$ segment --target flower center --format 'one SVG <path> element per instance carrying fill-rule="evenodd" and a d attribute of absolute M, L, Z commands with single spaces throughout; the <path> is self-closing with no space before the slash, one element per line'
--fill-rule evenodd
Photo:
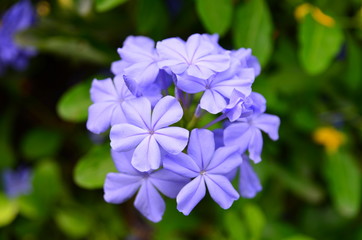
<path fill-rule="evenodd" d="M 206 174 L 206 170 L 204 170 L 200 171 L 201 176 L 202 175 L 205 175 Z"/>

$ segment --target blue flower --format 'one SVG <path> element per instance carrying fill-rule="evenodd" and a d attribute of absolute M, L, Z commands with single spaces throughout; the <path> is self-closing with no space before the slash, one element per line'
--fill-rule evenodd
<path fill-rule="evenodd" d="M 34 10 L 29 0 L 22 0 L 16 4 L 11 7 L 8 11 L 6 11 L 1 20 L 0 31 L 0 73 L 4 71 L 9 66 L 11 66 L 17 70 L 21 70 L 25 69 L 28 64 L 28 58 L 35 55 L 36 51 L 32 48 L 19 46 L 15 41 L 15 36 L 17 32 L 24 30 L 30 27 L 34 23 L 36 15 Z"/>
<path fill-rule="evenodd" d="M 25 195 L 30 193 L 32 190 L 32 184 L 31 182 L 32 176 L 31 172 L 29 168 L 23 168 L 25 167 L 15 170 L 5 169 L 3 172 L 4 189 L 6 194 L 9 198 L 15 198 L 21 195 Z"/>
<path fill-rule="evenodd" d="M 110 136 L 112 149 L 119 151 L 127 151 L 135 149 L 132 159 L 132 164 L 138 171 L 148 171 L 152 169 L 158 169 L 161 165 L 161 149 L 172 154 L 178 154 L 184 149 L 187 144 L 189 131 L 180 127 L 167 127 L 170 125 L 179 121 L 182 117 L 183 111 L 179 102 L 174 97 L 166 96 L 157 103 L 151 114 L 151 103 L 146 98 L 142 97 L 128 101 L 123 104 L 123 109 L 128 123 L 123 123 L 115 125 L 111 128 Z"/>
<path fill-rule="evenodd" d="M 134 151 L 124 152 L 118 152 L 112 151 L 112 156 L 117 169 L 120 173 L 109 173 L 106 178 L 104 186 L 104 198 L 107 202 L 116 204 L 123 203 L 137 193 L 134 204 L 137 209 L 146 217 L 153 222 L 157 222 L 161 220 L 165 209 L 165 203 L 158 191 L 170 198 L 175 198 L 180 190 L 190 179 L 183 177 L 164 169 L 157 171 L 141 172 L 135 169 L 131 164 L 131 159 Z"/>
<path fill-rule="evenodd" d="M 249 158 L 244 153 L 243 157 L 243 161 L 239 168 L 240 169 L 239 180 L 239 191 L 241 196 L 245 198 L 251 198 L 255 197 L 256 194 L 262 190 L 262 186 L 261 185 L 258 177 L 254 171 L 251 165 Z"/>
<path fill-rule="evenodd" d="M 188 147 L 188 155 L 183 153 L 176 155 L 166 155 L 164 162 L 164 168 L 174 172 L 184 177 L 193 178 L 193 180 L 183 187 L 177 196 L 177 209 L 185 215 L 189 215 L 193 208 L 199 203 L 206 193 L 206 185 L 213 200 L 219 204 L 224 209 L 229 208 L 235 200 L 239 199 L 239 195 L 230 182 L 226 175 L 240 165 L 242 160 L 235 147 L 220 147 L 215 152 L 215 142 L 213 133 L 205 129 L 195 129 L 191 132 L 190 141 Z"/>

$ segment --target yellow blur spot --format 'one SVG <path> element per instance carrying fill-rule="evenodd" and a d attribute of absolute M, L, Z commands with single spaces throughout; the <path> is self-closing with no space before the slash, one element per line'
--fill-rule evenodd
<path fill-rule="evenodd" d="M 323 13 L 319 8 L 315 8 L 312 12 L 312 15 L 315 20 L 321 24 L 325 26 L 330 27 L 334 26 L 335 22 L 335 20 L 331 17 Z"/>
<path fill-rule="evenodd" d="M 313 134 L 313 140 L 317 143 L 323 145 L 328 153 L 333 153 L 337 151 L 341 144 L 345 143 L 345 135 L 341 132 L 332 127 L 319 127 Z"/>
<path fill-rule="evenodd" d="M 335 20 L 331 17 L 322 12 L 319 8 L 312 5 L 308 3 L 304 3 L 300 5 L 295 9 L 294 14 L 295 18 L 299 21 L 303 19 L 307 14 L 311 13 L 312 16 L 314 20 L 315 20 L 322 25 L 329 27 L 330 27 L 334 26 L 335 22 Z"/>
<path fill-rule="evenodd" d="M 295 9 L 294 15 L 295 17 L 298 21 L 302 19 L 309 13 L 313 10 L 314 7 L 310 4 L 309 3 L 305 3 L 300 5 Z"/>
<path fill-rule="evenodd" d="M 70 9 L 71 8 L 73 7 L 73 0 L 58 0 L 58 3 L 61 7 Z"/>
<path fill-rule="evenodd" d="M 50 12 L 50 4 L 46 1 L 40 1 L 36 6 L 36 10 L 38 15 L 44 17 L 42 16 L 47 16 Z"/>

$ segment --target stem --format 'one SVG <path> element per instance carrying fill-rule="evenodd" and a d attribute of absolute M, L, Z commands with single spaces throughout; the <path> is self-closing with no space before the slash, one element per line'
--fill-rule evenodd
<path fill-rule="evenodd" d="M 218 122 L 223 120 L 227 117 L 226 114 L 223 114 L 221 115 L 204 126 L 203 125 L 202 129 L 206 129 L 210 127 Z"/>

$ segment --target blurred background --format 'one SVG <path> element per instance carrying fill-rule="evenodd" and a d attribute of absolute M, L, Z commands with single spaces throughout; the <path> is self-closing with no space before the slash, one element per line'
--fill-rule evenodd
<path fill-rule="evenodd" d="M 307 240 L 331 239 L 362 240 L 362 213 L 361 209 L 362 185 L 361 171 L 362 165 L 362 2 L 358 0 L 317 0 L 313 1 L 289 0 L 53 0 L 30 1 L 35 11 L 22 13 L 18 16 L 32 15 L 30 23 L 21 27 L 5 26 L 16 21 L 3 16 L 18 1 L 0 0 L 0 58 L 0 163 L 0 240 L 11 239 L 144 239 Z M 227 49 L 250 48 L 262 64 L 262 72 L 253 85 L 253 90 L 264 95 L 267 100 L 267 112 L 281 117 L 280 139 L 274 142 L 264 137 L 263 162 L 254 166 L 263 184 L 263 190 L 253 199 L 240 199 L 228 210 L 223 210 L 207 196 L 187 218 L 177 211 L 175 201 L 167 199 L 167 208 L 162 221 L 155 224 L 144 219 L 133 207 L 132 199 L 120 206 L 104 203 L 102 186 L 106 173 L 115 171 L 109 152 L 108 135 L 93 135 L 86 130 L 87 109 L 90 104 L 89 91 L 91 79 L 111 77 L 110 64 L 119 59 L 117 50 L 128 35 L 146 35 L 156 41 L 175 36 L 185 39 L 193 33 L 219 33 L 221 45 Z M 28 49 L 18 59 L 7 62 L 5 55 L 13 47 Z"/>

